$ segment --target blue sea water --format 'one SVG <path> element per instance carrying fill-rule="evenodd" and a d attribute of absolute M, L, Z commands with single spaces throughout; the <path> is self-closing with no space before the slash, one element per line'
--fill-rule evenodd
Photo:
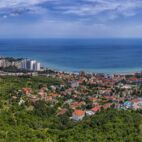
<path fill-rule="evenodd" d="M 122 73 L 138 71 L 142 71 L 142 39 L 0 39 L 0 56 L 6 56 L 21 57 L 35 59 L 39 60 L 43 65 L 49 68 L 59 70 L 74 72 L 82 71 L 83 70 L 89 72 L 113 73 Z"/>

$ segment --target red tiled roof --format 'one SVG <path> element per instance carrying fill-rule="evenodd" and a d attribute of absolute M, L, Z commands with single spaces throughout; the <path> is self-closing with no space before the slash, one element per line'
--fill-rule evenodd
<path fill-rule="evenodd" d="M 72 102 L 70 105 L 71 108 L 74 108 L 79 107 L 85 104 L 85 102 L 81 101 L 83 102 Z"/>
<path fill-rule="evenodd" d="M 56 97 L 60 96 L 60 94 L 54 93 L 51 94 L 52 97 Z"/>
<path fill-rule="evenodd" d="M 102 106 L 97 106 L 91 109 L 91 110 L 95 112 L 100 111 L 101 107 Z"/>
<path fill-rule="evenodd" d="M 116 100 L 116 97 L 114 96 L 104 96 L 105 99 Z"/>
<path fill-rule="evenodd" d="M 89 98 L 90 101 L 98 101 L 98 98 Z"/>
<path fill-rule="evenodd" d="M 22 88 L 22 91 L 26 94 L 28 94 L 32 92 L 32 89 L 30 88 Z"/>
<path fill-rule="evenodd" d="M 135 81 L 139 80 L 135 77 L 132 77 L 128 79 L 131 81 Z"/>
<path fill-rule="evenodd" d="M 139 99 L 135 99 L 131 100 L 132 103 L 136 103 L 140 101 Z"/>
<path fill-rule="evenodd" d="M 85 111 L 80 110 L 76 110 L 72 113 L 77 116 L 81 116 L 85 115 Z"/>

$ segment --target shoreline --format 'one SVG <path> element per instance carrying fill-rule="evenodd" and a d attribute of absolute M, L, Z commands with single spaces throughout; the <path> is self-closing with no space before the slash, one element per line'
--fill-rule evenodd
<path fill-rule="evenodd" d="M 75 70 L 71 69 L 70 70 L 68 69 L 63 67 L 62 69 L 62 67 L 58 67 L 57 65 L 57 67 L 53 66 L 45 66 L 46 69 L 52 70 L 56 72 L 63 72 L 71 74 L 79 74 L 80 72 L 84 72 L 90 74 L 99 74 L 114 75 L 131 75 L 136 73 L 140 73 L 142 72 L 142 68 L 137 68 L 121 69 L 114 69 L 116 68 L 112 69 L 75 69 L 77 70 L 73 69 Z"/>
<path fill-rule="evenodd" d="M 132 75 L 137 73 L 141 73 L 142 71 L 142 67 L 132 68 L 123 68 L 115 69 L 117 68 L 103 69 L 77 69 L 73 68 L 65 67 L 62 66 L 49 63 L 46 63 L 41 60 L 37 59 L 30 58 L 24 57 L 26 58 L 22 57 L 8 56 L 0 56 L 0 58 L 12 58 L 16 60 L 21 59 L 30 59 L 38 61 L 43 65 L 41 66 L 45 69 L 43 70 L 50 70 L 56 72 L 62 72 L 70 74 L 80 74 L 78 73 L 83 72 L 89 74 L 98 74 L 113 75 Z"/>

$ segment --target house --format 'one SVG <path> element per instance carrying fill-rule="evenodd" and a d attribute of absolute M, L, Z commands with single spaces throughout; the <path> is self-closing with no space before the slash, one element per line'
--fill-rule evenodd
<path fill-rule="evenodd" d="M 79 86 L 79 82 L 77 81 L 72 81 L 71 83 L 71 87 L 74 88 L 80 87 Z"/>
<path fill-rule="evenodd" d="M 107 109 L 111 107 L 112 105 L 112 103 L 107 103 L 102 106 L 104 108 L 102 109 Z"/>
<path fill-rule="evenodd" d="M 124 102 L 124 107 L 128 109 L 128 108 L 132 108 L 132 102 L 128 101 Z"/>
<path fill-rule="evenodd" d="M 127 80 L 131 83 L 135 83 L 139 80 L 135 77 L 131 77 Z"/>
<path fill-rule="evenodd" d="M 57 86 L 51 85 L 50 87 L 52 91 L 56 91 L 57 88 L 55 87 Z"/>
<path fill-rule="evenodd" d="M 85 116 L 85 111 L 79 110 L 75 110 L 72 115 L 72 119 L 76 121 L 78 121 L 82 120 Z"/>
<path fill-rule="evenodd" d="M 115 96 L 110 96 L 106 95 L 108 96 L 104 96 L 104 99 L 109 100 L 116 101 L 117 100 Z"/>
<path fill-rule="evenodd" d="M 72 102 L 70 105 L 71 110 L 72 109 L 77 109 L 75 108 L 80 107 L 86 104 L 84 101 L 80 101 L 82 102 Z"/>
<path fill-rule="evenodd" d="M 86 115 L 89 116 L 91 116 L 95 114 L 96 113 L 90 110 L 88 110 L 87 112 L 86 110 Z"/>
<path fill-rule="evenodd" d="M 91 110 L 95 113 L 101 110 L 101 106 L 99 105 L 94 107 L 91 109 Z"/>
<path fill-rule="evenodd" d="M 55 93 L 51 93 L 50 95 L 54 98 L 59 97 L 62 95 Z"/>
<path fill-rule="evenodd" d="M 98 98 L 94 98 L 92 97 L 88 99 L 93 102 L 98 102 L 100 100 Z"/>
<path fill-rule="evenodd" d="M 45 94 L 44 90 L 43 91 L 42 88 L 38 94 L 39 96 L 43 98 L 44 96 L 45 98 Z"/>
<path fill-rule="evenodd" d="M 31 95 L 33 96 L 30 96 L 29 100 L 30 98 L 30 100 L 33 104 L 37 102 L 39 99 L 38 100 L 37 96 Z"/>
<path fill-rule="evenodd" d="M 125 85 L 124 85 L 120 88 L 125 89 L 131 89 L 132 87 L 132 86 L 127 84 Z"/>
<path fill-rule="evenodd" d="M 141 109 L 142 109 L 142 99 L 136 99 L 132 100 L 133 104 L 133 108 L 134 110 Z"/>
<path fill-rule="evenodd" d="M 18 104 L 19 106 L 25 103 L 25 101 L 21 98 Z"/>
<path fill-rule="evenodd" d="M 22 90 L 25 95 L 30 95 L 32 93 L 32 89 L 30 88 L 23 88 Z"/>

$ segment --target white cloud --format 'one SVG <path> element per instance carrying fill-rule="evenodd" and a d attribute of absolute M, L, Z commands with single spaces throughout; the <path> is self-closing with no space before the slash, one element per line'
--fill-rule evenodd
<path fill-rule="evenodd" d="M 84 16 L 94 16 L 98 15 L 102 13 L 109 13 L 110 17 L 116 18 L 120 15 L 125 16 L 134 16 L 137 12 L 138 9 L 142 9 L 142 0 L 82 0 L 78 1 L 74 0 L 0 0 L 0 13 L 4 11 L 2 10 L 6 11 L 6 9 L 18 10 L 25 9 L 25 13 L 27 9 L 30 11 L 35 11 L 35 14 L 41 13 L 45 14 L 45 11 L 49 10 L 51 14 L 55 12 L 56 11 L 58 11 L 58 15 L 63 14 L 70 14 L 83 17 Z M 46 6 L 42 5 L 45 1 L 47 6 L 48 4 L 48 9 Z M 54 9 L 53 10 L 49 8 L 50 6 Z M 112 16 L 110 15 L 112 12 Z M 7 11 L 10 12 L 12 11 Z"/>
<path fill-rule="evenodd" d="M 1 14 L 3 18 L 11 16 L 18 16 L 24 13 L 25 13 L 29 12 L 27 13 L 41 14 L 45 13 L 46 9 L 43 8 L 37 5 L 44 3 L 43 2 L 51 1 L 49 0 L 0 0 L 0 14 Z"/>
<path fill-rule="evenodd" d="M 124 23 L 120 19 L 114 23 L 108 20 L 114 20 L 118 18 L 124 16 L 128 17 L 136 15 L 142 8 L 142 0 L 79 0 L 81 1 L 73 0 L 0 0 L 0 14 L 3 19 L 0 19 L 0 36 L 8 37 L 12 36 L 21 37 L 97 37 L 128 36 L 137 36 L 137 35 L 142 37 L 142 33 L 141 26 L 135 26 L 141 24 L 137 22 L 132 19 L 131 24 L 134 23 L 136 24 L 132 25 L 128 22 Z M 40 14 L 39 16 L 35 16 L 36 20 L 32 21 L 27 15 L 22 17 L 22 22 L 17 18 L 19 17 L 13 18 L 7 18 L 10 16 L 17 16 L 22 13 L 27 12 L 31 14 Z M 45 5 L 42 4 L 45 2 Z"/>
<path fill-rule="evenodd" d="M 85 2 L 77 5 L 70 5 L 60 6 L 59 8 L 64 10 L 64 13 L 69 14 L 73 14 L 81 16 L 86 16 L 97 15 L 103 12 L 112 12 L 113 14 L 127 16 L 132 16 L 136 14 L 138 9 L 142 9 L 142 1 L 140 0 L 81 0 Z"/>
<path fill-rule="evenodd" d="M 0 8 L 13 8 L 26 7 L 34 5 L 36 5 L 45 1 L 47 0 L 0 0 Z"/>

